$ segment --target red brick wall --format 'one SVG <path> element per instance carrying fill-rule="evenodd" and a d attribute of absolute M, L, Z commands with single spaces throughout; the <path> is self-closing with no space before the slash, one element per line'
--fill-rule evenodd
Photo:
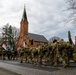
<path fill-rule="evenodd" d="M 27 46 L 28 45 L 30 45 L 30 43 L 29 39 L 25 36 L 21 37 L 19 37 L 18 44 L 18 46 L 23 46 L 24 40 L 26 39 Z"/>
<path fill-rule="evenodd" d="M 28 21 L 26 20 L 21 20 L 20 25 L 20 36 L 18 40 L 18 44 L 19 46 L 23 46 L 23 43 L 26 38 L 27 45 L 28 43 L 29 45 L 29 40 L 26 36 L 27 33 L 28 35 Z"/>
<path fill-rule="evenodd" d="M 26 20 L 22 20 L 20 23 L 20 35 L 24 35 L 28 34 L 28 21 Z"/>
<path fill-rule="evenodd" d="M 41 44 L 42 43 L 47 44 L 47 42 L 44 42 L 34 41 L 33 45 L 36 46 Z"/>

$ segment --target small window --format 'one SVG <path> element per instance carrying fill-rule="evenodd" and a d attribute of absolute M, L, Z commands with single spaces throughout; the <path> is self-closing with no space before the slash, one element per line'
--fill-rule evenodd
<path fill-rule="evenodd" d="M 22 37 L 21 38 L 22 40 Z"/>
<path fill-rule="evenodd" d="M 33 38 L 31 41 L 31 45 L 33 45 Z"/>

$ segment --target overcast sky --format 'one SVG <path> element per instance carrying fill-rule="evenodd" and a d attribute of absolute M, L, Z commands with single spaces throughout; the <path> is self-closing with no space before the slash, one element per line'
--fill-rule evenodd
<path fill-rule="evenodd" d="M 72 35 L 73 41 L 74 39 L 75 34 L 76 36 L 76 31 L 75 27 L 76 28 L 74 24 L 73 26 L 71 22 L 69 23 L 65 23 L 65 20 L 69 18 L 68 17 L 70 13 L 70 11 L 63 11 L 67 9 L 67 3 L 66 5 L 65 0 L 0 0 L 0 28 L 8 23 L 13 26 L 18 27 L 16 28 L 20 28 L 20 20 L 21 22 L 24 7 L 24 3 L 26 7 L 26 11 L 29 24 L 29 31 L 30 33 L 34 33 L 44 35 L 48 40 L 51 37 L 55 36 L 59 36 L 59 37 L 64 39 L 67 40 L 68 38 L 68 31 L 70 30 Z"/>

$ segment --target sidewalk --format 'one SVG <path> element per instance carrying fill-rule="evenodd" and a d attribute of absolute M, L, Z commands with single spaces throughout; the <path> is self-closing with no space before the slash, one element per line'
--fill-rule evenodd
<path fill-rule="evenodd" d="M 15 73 L 5 69 L 1 68 L 0 69 L 0 75 L 21 75 L 16 73 Z"/>

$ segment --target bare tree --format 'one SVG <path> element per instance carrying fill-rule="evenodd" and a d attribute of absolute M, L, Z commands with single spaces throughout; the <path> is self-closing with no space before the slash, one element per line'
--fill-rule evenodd
<path fill-rule="evenodd" d="M 76 0 L 66 0 L 68 5 L 68 10 L 72 11 L 71 12 L 71 13 L 67 22 L 72 21 L 72 22 L 76 22 Z"/>
<path fill-rule="evenodd" d="M 58 41 L 62 38 L 55 36 L 54 36 L 50 38 L 49 41 L 50 42 Z"/>

